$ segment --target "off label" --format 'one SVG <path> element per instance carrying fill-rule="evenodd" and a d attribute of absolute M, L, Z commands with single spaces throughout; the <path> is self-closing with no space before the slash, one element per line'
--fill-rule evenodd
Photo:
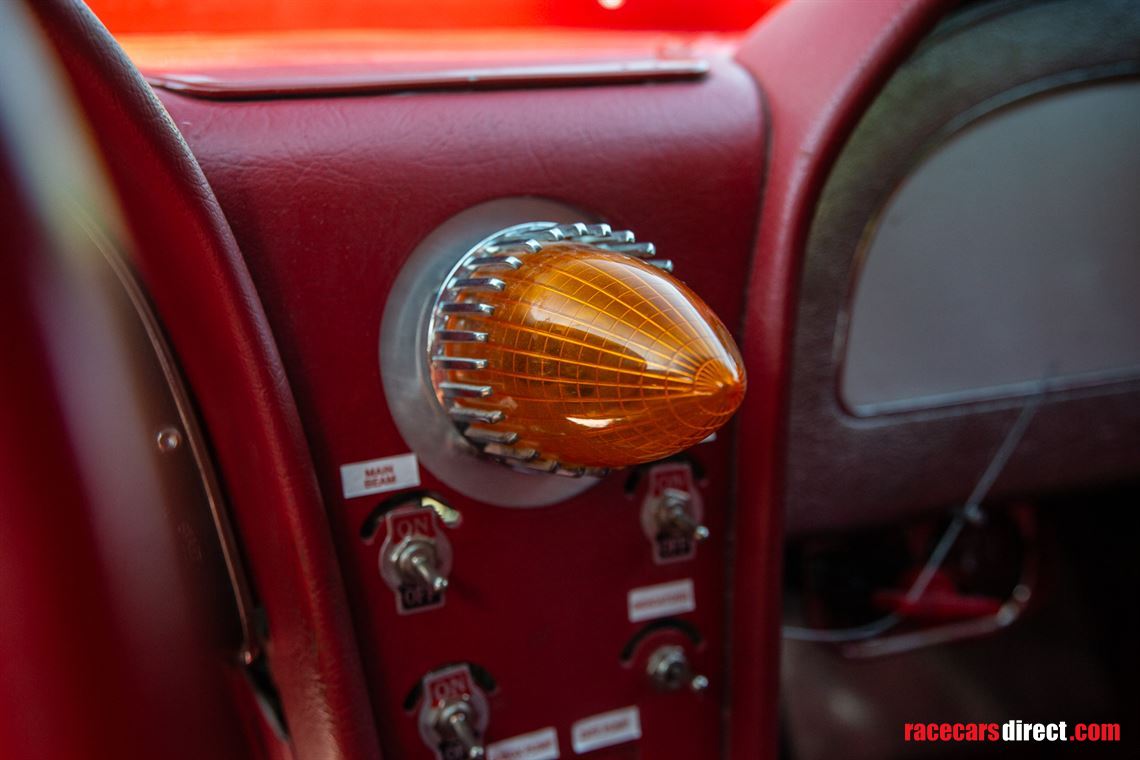
<path fill-rule="evenodd" d="M 693 536 L 661 525 L 658 514 L 665 490 L 672 489 L 688 493 L 691 500 L 688 508 L 693 519 L 699 524 L 703 519 L 703 505 L 701 496 L 694 480 L 691 466 L 683 462 L 667 462 L 650 467 L 647 478 L 648 484 L 642 507 L 641 518 L 644 531 L 651 542 L 653 559 L 656 564 L 668 564 L 692 559 L 696 554 L 696 542 Z"/>
<path fill-rule="evenodd" d="M 418 536 L 433 539 L 438 538 L 439 533 L 438 520 L 435 511 L 429 508 L 416 506 L 396 509 L 388 513 L 385 517 L 388 529 L 388 535 L 396 542 Z"/>

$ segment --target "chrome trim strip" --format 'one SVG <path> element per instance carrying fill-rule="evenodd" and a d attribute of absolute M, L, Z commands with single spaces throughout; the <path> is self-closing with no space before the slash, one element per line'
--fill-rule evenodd
<path fill-rule="evenodd" d="M 487 360 L 483 358 L 467 357 L 452 357 L 444 355 L 437 355 L 430 358 L 432 364 L 443 369 L 472 370 L 480 370 L 485 368 L 487 364 Z"/>
<path fill-rule="evenodd" d="M 520 254 L 533 253 L 540 251 L 542 247 L 542 243 L 537 240 L 528 238 L 520 242 L 505 242 L 490 244 L 477 248 L 476 250 L 486 254 L 492 255 L 516 253 Z"/>
<path fill-rule="evenodd" d="M 175 406 L 196 467 L 198 471 L 214 525 L 233 595 L 242 639 L 238 654 L 240 662 L 247 666 L 255 662 L 262 652 L 261 637 L 257 634 L 256 609 L 249 577 L 244 565 L 226 499 L 185 382 L 158 318 L 133 270 L 115 246 L 104 238 L 94 226 L 81 219 L 84 227 L 88 230 L 129 297 L 150 341 Z"/>
<path fill-rule="evenodd" d="M 506 284 L 503 280 L 492 277 L 464 277 L 453 280 L 449 289 L 464 289 L 500 292 L 504 289 Z"/>
<path fill-rule="evenodd" d="M 493 393 L 493 387 L 485 385 L 477 385 L 447 381 L 438 383 L 438 387 L 445 397 L 460 397 L 483 398 L 490 397 Z"/>
<path fill-rule="evenodd" d="M 653 243 L 625 243 L 615 244 L 602 242 L 597 245 L 607 250 L 639 257 L 642 258 L 647 258 L 655 256 L 656 250 Z"/>
<path fill-rule="evenodd" d="M 438 311 L 445 314 L 475 314 L 490 315 L 494 313 L 495 307 L 492 305 L 475 302 L 444 302 L 439 304 Z"/>
<path fill-rule="evenodd" d="M 437 340 L 444 342 L 476 342 L 483 343 L 487 341 L 488 334 L 484 332 L 440 329 L 435 331 L 434 335 Z"/>
<path fill-rule="evenodd" d="M 516 448 L 496 443 L 489 443 L 484 446 L 484 452 L 492 456 L 501 457 L 525 462 L 533 460 L 539 456 L 538 452 L 532 448 Z"/>
<path fill-rule="evenodd" d="M 487 444 L 494 443 L 508 445 L 514 444 L 518 439 L 518 433 L 513 431 L 507 431 L 493 430 L 472 425 L 467 427 L 463 434 L 467 438 L 475 442 Z"/>
<path fill-rule="evenodd" d="M 470 270 L 487 267 L 503 267 L 516 270 L 521 267 L 523 262 L 515 256 L 506 254 L 492 254 L 475 256 L 467 261 L 464 266 Z"/>
<path fill-rule="evenodd" d="M 456 422 L 491 424 L 501 422 L 504 417 L 503 411 L 497 410 L 489 410 L 466 407 L 456 405 L 451 407 L 448 411 L 449 416 Z"/>
<path fill-rule="evenodd" d="M 355 94 L 480 89 L 484 90 L 593 85 L 617 85 L 641 82 L 698 80 L 707 75 L 711 67 L 706 59 L 692 57 L 679 59 L 639 58 L 624 61 L 550 64 L 524 66 L 478 67 L 401 72 L 375 72 L 324 76 L 318 79 L 281 76 L 270 78 L 253 78 L 191 77 L 180 74 L 155 74 L 147 76 L 147 83 L 185 96 L 213 100 L 253 100 Z"/>

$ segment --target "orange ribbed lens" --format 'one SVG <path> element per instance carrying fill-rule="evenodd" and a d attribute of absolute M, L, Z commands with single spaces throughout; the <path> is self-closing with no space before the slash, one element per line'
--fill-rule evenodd
<path fill-rule="evenodd" d="M 474 287 L 456 289 L 437 327 L 446 335 L 463 335 L 469 340 L 444 342 L 433 369 L 433 385 L 454 418 L 458 406 L 474 420 L 468 434 L 510 445 L 513 456 L 585 467 L 620 467 L 660 459 L 697 443 L 722 426 L 739 407 L 746 387 L 742 361 L 735 344 L 720 320 L 693 292 L 670 275 L 631 256 L 576 243 L 555 243 L 522 257 L 516 267 L 490 265 L 465 275 Z"/>

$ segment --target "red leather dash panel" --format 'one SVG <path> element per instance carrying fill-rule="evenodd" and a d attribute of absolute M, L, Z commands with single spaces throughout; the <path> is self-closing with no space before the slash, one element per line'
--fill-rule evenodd
<path fill-rule="evenodd" d="M 463 512 L 464 524 L 450 533 L 456 562 L 445 608 L 402 618 L 377 571 L 377 546 L 361 541 L 361 526 L 380 498 L 343 499 L 338 471 L 340 465 L 407 452 L 386 407 L 378 366 L 379 317 L 403 260 L 440 222 L 477 203 L 504 196 L 544 196 L 581 208 L 656 243 L 661 256 L 675 260 L 678 274 L 731 326 L 740 325 L 762 170 L 763 142 L 757 93 L 750 77 L 730 62 L 718 61 L 704 81 L 588 88 L 214 103 L 163 92 L 160 96 L 188 140 L 227 215 L 274 330 L 303 421 L 340 554 L 384 749 L 391 757 L 430 757 L 401 703 L 424 671 L 464 659 L 485 667 L 496 680 L 488 739 L 494 741 L 550 726 L 556 728 L 564 756 L 571 754 L 570 725 L 578 719 L 634 704 L 641 707 L 642 739 L 594 754 L 598 757 L 706 757 L 721 745 L 721 703 L 725 693 L 725 539 L 728 534 L 731 431 L 692 452 L 707 476 L 702 492 L 713 537 L 690 564 L 654 565 L 638 519 L 638 501 L 624 494 L 622 473 L 564 504 L 537 510 L 496 509 L 451 491 L 422 471 L 423 483 Z M 626 594 L 631 589 L 686 578 L 694 579 L 698 610 L 679 616 L 697 627 L 704 641 L 694 658 L 713 683 L 705 695 L 655 694 L 636 667 L 620 663 L 620 650 L 644 624 L 627 621 Z"/>

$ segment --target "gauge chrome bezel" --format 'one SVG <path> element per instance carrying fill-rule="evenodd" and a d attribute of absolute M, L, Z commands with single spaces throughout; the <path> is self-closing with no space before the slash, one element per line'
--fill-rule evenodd
<path fill-rule="evenodd" d="M 429 358 L 430 332 L 441 286 L 450 281 L 468 253 L 503 230 L 518 226 L 518 219 L 543 219 L 559 225 L 594 219 L 592 215 L 562 203 L 546 199 L 521 197 L 493 200 L 468 209 L 446 221 L 424 239 L 409 256 L 392 286 L 382 315 L 379 345 L 379 366 L 386 404 L 399 432 L 427 471 L 451 489 L 485 503 L 507 507 L 540 507 L 568 500 L 597 484 L 597 477 L 563 478 L 509 468 L 484 457 L 480 449 L 462 435 L 439 402 L 431 382 Z"/>

